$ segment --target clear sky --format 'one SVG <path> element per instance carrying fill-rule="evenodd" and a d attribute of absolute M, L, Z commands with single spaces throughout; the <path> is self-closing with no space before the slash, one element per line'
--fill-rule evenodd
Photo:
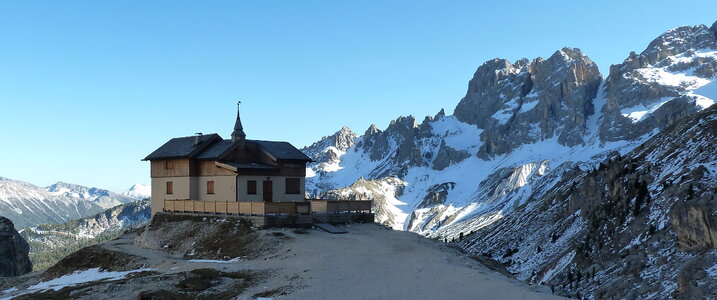
<path fill-rule="evenodd" d="M 361 134 L 374 122 L 381 128 L 400 115 L 431 116 L 444 107 L 449 114 L 464 94 L 474 70 L 486 60 L 497 57 L 510 59 L 546 57 L 563 46 L 580 47 L 606 74 L 609 65 L 621 62 L 632 51 L 642 51 L 650 41 L 669 28 L 682 25 L 711 24 L 717 20 L 717 1 L 261 1 L 251 2 L 229 1 L 2 1 L 0 9 L 0 176 L 27 181 L 42 186 L 61 181 L 122 191 L 134 183 L 149 183 L 149 165 L 139 160 L 172 137 L 215 132 L 228 139 L 234 122 L 236 100 L 241 99 L 244 125 L 248 138 L 290 141 L 299 148 L 346 126 Z"/>

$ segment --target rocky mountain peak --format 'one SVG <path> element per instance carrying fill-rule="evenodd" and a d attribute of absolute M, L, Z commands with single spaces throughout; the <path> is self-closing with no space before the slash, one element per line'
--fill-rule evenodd
<path fill-rule="evenodd" d="M 338 160 L 340 155 L 354 145 L 357 136 L 348 126 L 343 126 L 341 129 L 332 135 L 323 137 L 318 141 L 309 146 L 302 149 L 302 151 L 316 161 L 330 163 Z"/>
<path fill-rule="evenodd" d="M 349 148 L 354 145 L 354 141 L 357 136 L 349 127 L 343 126 L 341 129 L 332 135 L 324 138 L 329 141 L 330 146 L 332 146 L 341 151 L 345 151 Z"/>
<path fill-rule="evenodd" d="M 531 62 L 527 59 L 521 59 L 512 64 L 502 59 L 493 59 L 480 66 L 469 83 L 468 92 L 456 107 L 454 114 L 460 121 L 475 125 L 484 130 L 481 138 L 485 144 L 478 153 L 480 157 L 487 158 L 509 152 L 520 145 L 534 142 L 543 139 L 557 137 L 560 144 L 571 146 L 583 143 L 582 137 L 586 130 L 586 118 L 594 112 L 592 101 L 596 95 L 602 78 L 596 64 L 592 61 L 577 48 L 564 48 L 557 51 L 547 59 L 537 58 Z"/>
<path fill-rule="evenodd" d="M 716 32 L 705 25 L 684 26 L 669 30 L 655 39 L 639 54 L 633 52 L 620 64 L 611 66 L 609 75 L 605 83 L 606 104 L 604 111 L 604 118 L 600 126 L 600 138 L 604 141 L 628 140 L 637 138 L 658 129 L 662 129 L 676 120 L 711 105 L 713 101 L 696 91 L 710 82 L 717 72 L 717 43 Z"/>
<path fill-rule="evenodd" d="M 371 124 L 367 130 L 365 131 L 364 136 L 370 136 L 380 132 L 382 131 L 374 124 Z"/>
<path fill-rule="evenodd" d="M 645 56 L 651 65 L 665 66 L 669 64 L 669 61 L 664 61 L 666 58 L 696 50 L 705 49 L 715 49 L 715 33 L 705 25 L 697 25 L 695 26 L 683 26 L 669 30 L 651 42 L 641 54 Z"/>
<path fill-rule="evenodd" d="M 438 120 L 444 117 L 445 117 L 446 113 L 445 115 L 445 111 L 442 107 L 441 109 L 433 118 L 433 120 Z"/>

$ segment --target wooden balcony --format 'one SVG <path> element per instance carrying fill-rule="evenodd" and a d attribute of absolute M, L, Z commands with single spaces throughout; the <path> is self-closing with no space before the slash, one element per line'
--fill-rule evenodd
<path fill-rule="evenodd" d="M 313 199 L 303 202 L 249 202 L 215 201 L 177 200 L 165 200 L 163 211 L 169 212 L 220 214 L 253 215 L 257 216 L 276 215 L 307 214 L 346 213 L 356 212 L 367 213 L 371 213 L 372 207 L 372 200 L 329 200 Z"/>

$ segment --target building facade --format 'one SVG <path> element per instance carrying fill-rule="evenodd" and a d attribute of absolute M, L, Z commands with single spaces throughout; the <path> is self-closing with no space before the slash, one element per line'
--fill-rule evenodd
<path fill-rule="evenodd" d="M 144 161 L 151 161 L 151 192 L 152 214 L 163 211 L 165 200 L 223 201 L 238 202 L 305 202 L 305 186 L 306 164 L 312 160 L 294 146 L 287 142 L 255 140 L 246 140 L 238 109 L 237 117 L 231 139 L 224 139 L 217 134 L 199 134 L 171 139 L 146 157 Z"/>

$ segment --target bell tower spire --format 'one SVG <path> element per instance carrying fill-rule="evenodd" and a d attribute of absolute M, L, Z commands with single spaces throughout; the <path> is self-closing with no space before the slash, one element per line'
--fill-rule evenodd
<path fill-rule="evenodd" d="M 238 101 L 237 104 L 237 114 L 236 121 L 234 126 L 234 130 L 231 136 L 232 138 L 232 142 L 236 143 L 237 142 L 242 142 L 242 144 L 245 140 L 246 135 L 243 130 L 243 128 L 240 117 L 240 112 L 239 107 L 242 101 Z"/>

